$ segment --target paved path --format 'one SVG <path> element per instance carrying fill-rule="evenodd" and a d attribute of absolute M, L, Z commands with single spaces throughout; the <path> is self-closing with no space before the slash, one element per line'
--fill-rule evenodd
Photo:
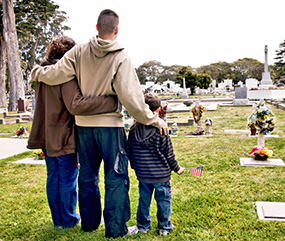
<path fill-rule="evenodd" d="M 0 138 L 0 159 L 2 159 L 28 151 L 30 151 L 30 150 L 26 148 L 27 142 L 28 139 L 10 138 Z"/>

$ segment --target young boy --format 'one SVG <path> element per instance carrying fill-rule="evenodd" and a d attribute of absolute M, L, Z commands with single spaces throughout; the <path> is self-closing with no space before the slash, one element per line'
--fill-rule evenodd
<path fill-rule="evenodd" d="M 167 235 L 173 228 L 171 221 L 169 219 L 171 212 L 171 187 L 170 183 L 171 175 L 171 171 L 175 171 L 179 175 L 183 173 L 185 169 L 179 166 L 174 154 L 171 140 L 168 135 L 161 135 L 158 129 L 152 126 L 146 125 L 137 122 L 131 127 L 128 140 L 129 146 L 129 158 L 131 163 L 131 167 L 135 170 L 139 184 L 139 194 L 140 194 L 137 212 L 137 232 L 147 233 L 151 226 L 150 207 L 153 192 L 155 191 L 154 196 L 157 203 L 157 214 L 159 234 L 162 235 Z M 148 104 L 151 111 L 158 113 L 161 107 L 161 101 L 159 97 L 151 93 L 147 93 L 145 96 L 145 103 Z"/>

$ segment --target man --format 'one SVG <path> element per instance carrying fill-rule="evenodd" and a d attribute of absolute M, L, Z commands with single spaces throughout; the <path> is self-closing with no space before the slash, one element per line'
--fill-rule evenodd
<path fill-rule="evenodd" d="M 99 185 L 99 170 L 102 159 L 104 160 L 105 186 L 105 208 L 103 213 L 105 224 L 105 237 L 117 237 L 124 236 L 128 231 L 126 224 L 130 217 L 128 165 L 128 158 L 126 154 L 127 142 L 123 126 L 123 116 L 120 110 L 112 113 L 87 116 L 75 116 L 77 128 L 77 140 L 80 163 L 79 184 L 79 205 L 82 229 L 87 232 L 97 229 L 101 220 L 101 207 Z M 35 66 L 32 72 L 32 78 L 36 81 L 41 81 L 51 85 L 61 84 L 77 77 L 80 88 L 84 96 L 118 95 L 119 100 L 133 117 L 143 124 L 152 125 L 167 133 L 168 129 L 166 123 L 150 110 L 144 99 L 134 67 L 124 49 L 116 40 L 118 32 L 119 18 L 113 10 L 103 10 L 99 15 L 96 27 L 99 36 L 94 37 L 86 44 L 77 45 L 69 51 L 65 55 L 56 65 L 44 67 Z"/>

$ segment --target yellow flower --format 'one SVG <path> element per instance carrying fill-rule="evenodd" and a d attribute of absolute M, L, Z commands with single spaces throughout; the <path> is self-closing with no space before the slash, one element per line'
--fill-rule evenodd
<path fill-rule="evenodd" d="M 35 149 L 37 150 L 33 150 L 33 154 L 34 153 L 38 155 L 42 153 L 42 150 L 40 149 Z"/>

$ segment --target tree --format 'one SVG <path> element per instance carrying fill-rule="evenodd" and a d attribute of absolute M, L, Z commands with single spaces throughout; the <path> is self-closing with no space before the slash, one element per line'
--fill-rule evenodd
<path fill-rule="evenodd" d="M 203 71 L 211 72 L 210 73 L 210 75 L 212 79 L 216 80 L 217 83 L 221 83 L 224 79 L 231 79 L 232 77 L 233 72 L 232 71 L 232 64 L 225 62 L 216 62 L 218 63 L 213 63 L 209 65 L 197 68 L 197 72 L 199 73 Z"/>
<path fill-rule="evenodd" d="M 195 89 L 195 87 L 203 88 L 207 89 L 212 81 L 210 74 L 211 73 L 204 70 L 199 74 L 196 73 L 188 67 L 182 67 L 179 71 L 176 77 L 177 80 L 182 84 L 183 79 L 185 79 L 186 88 L 190 88 L 191 92 L 191 95 L 194 95 Z"/>
<path fill-rule="evenodd" d="M 65 16 L 66 13 L 62 11 L 58 11 L 59 6 L 48 0 L 16 0 L 14 3 L 14 23 L 16 24 L 16 28 L 18 40 L 21 59 L 18 64 L 22 70 L 22 78 L 29 87 L 28 81 L 31 70 L 35 63 L 39 63 L 46 51 L 46 47 L 51 40 L 56 37 L 63 34 L 63 31 L 71 29 L 63 24 L 67 19 Z M 4 79 L 5 82 L 5 72 L 6 66 L 5 55 L 1 53 L 1 60 L 3 60 L 0 64 L 0 83 Z M 0 99 L 5 97 L 5 89 L 0 85 Z M 14 84 L 10 83 L 10 96 L 14 96 Z M 3 32 L 3 23 L 1 22 L 0 26 L 0 36 Z M 1 21 L 4 17 L 2 10 L 1 13 Z M 1 48 L 6 45 L 1 45 L 0 51 L 4 49 Z M 11 82 L 10 71 L 8 77 Z M 0 5 L 2 4 L 2 0 L 0 0 Z M 11 104 L 13 101 L 10 101 Z"/>
<path fill-rule="evenodd" d="M 8 110 L 12 111 L 16 110 L 17 105 L 16 104 L 18 99 L 24 99 L 25 95 L 24 91 L 23 78 L 20 67 L 20 63 L 19 50 L 16 30 L 15 21 L 15 16 L 13 6 L 13 0 L 3 0 L 2 4 L 3 10 L 3 33 L 6 49 L 7 56 L 8 70 L 10 82 L 10 90 L 9 103 Z"/>
<path fill-rule="evenodd" d="M 6 52 L 5 43 L 2 35 L 0 33 L 0 107 L 6 107 L 6 99 L 5 92 L 6 94 L 5 87 L 5 82 L 6 64 Z M 2 34 L 2 31 L 1 32 Z"/>
<path fill-rule="evenodd" d="M 181 68 L 181 66 L 177 65 L 174 65 L 170 66 L 163 66 L 163 70 L 161 74 L 160 74 L 158 78 L 158 82 L 161 83 L 165 81 L 170 80 L 175 82 L 176 80 L 176 75 Z"/>
<path fill-rule="evenodd" d="M 280 49 L 275 51 L 276 52 L 276 56 L 277 57 L 273 58 L 277 60 L 278 61 L 274 63 L 275 65 L 276 73 L 276 77 L 279 79 L 283 76 L 285 75 L 285 39 L 279 46 Z"/>
<path fill-rule="evenodd" d="M 148 61 L 150 62 L 146 62 L 142 65 L 137 68 L 136 71 L 141 84 L 145 84 L 148 81 L 152 81 L 156 83 L 157 83 L 160 75 L 163 72 L 164 68 L 160 62 L 156 61 Z"/>
<path fill-rule="evenodd" d="M 211 75 L 210 77 L 210 72 L 208 72 L 204 70 L 205 71 L 203 71 L 197 75 L 199 86 L 199 87 L 204 89 L 208 89 L 209 87 L 212 82 Z"/>
<path fill-rule="evenodd" d="M 195 73 L 187 67 L 183 66 L 179 71 L 176 77 L 182 87 L 183 81 L 184 78 L 185 80 L 185 82 L 186 88 L 190 88 L 191 92 L 191 95 L 195 95 L 194 94 L 195 87 L 199 85 L 198 82 L 197 74 Z"/>
<path fill-rule="evenodd" d="M 6 107 L 6 99 L 5 92 L 6 94 L 5 82 L 6 64 L 6 51 L 5 44 L 3 36 L 3 25 L 2 18 L 3 14 L 2 7 L 2 0 L 0 0 L 0 107 Z"/>
<path fill-rule="evenodd" d="M 24 63 L 23 73 L 25 82 L 28 84 L 28 80 L 30 75 L 31 70 L 36 62 L 38 64 L 43 57 L 46 52 L 47 45 L 51 42 L 52 39 L 62 35 L 65 30 L 70 30 L 70 28 L 62 24 L 67 21 L 66 13 L 62 11 L 58 11 L 59 6 L 49 0 L 17 0 L 14 5 L 14 9 L 16 17 L 16 23 L 20 49 L 21 53 L 21 58 Z"/>
<path fill-rule="evenodd" d="M 260 80 L 262 79 L 262 73 L 264 70 L 264 65 L 260 62 L 257 60 L 250 58 L 242 58 L 244 59 L 239 59 L 233 63 L 232 67 L 233 71 L 233 81 L 236 85 L 239 81 L 241 81 L 245 83 L 245 80 L 248 78 L 254 78 Z"/>

